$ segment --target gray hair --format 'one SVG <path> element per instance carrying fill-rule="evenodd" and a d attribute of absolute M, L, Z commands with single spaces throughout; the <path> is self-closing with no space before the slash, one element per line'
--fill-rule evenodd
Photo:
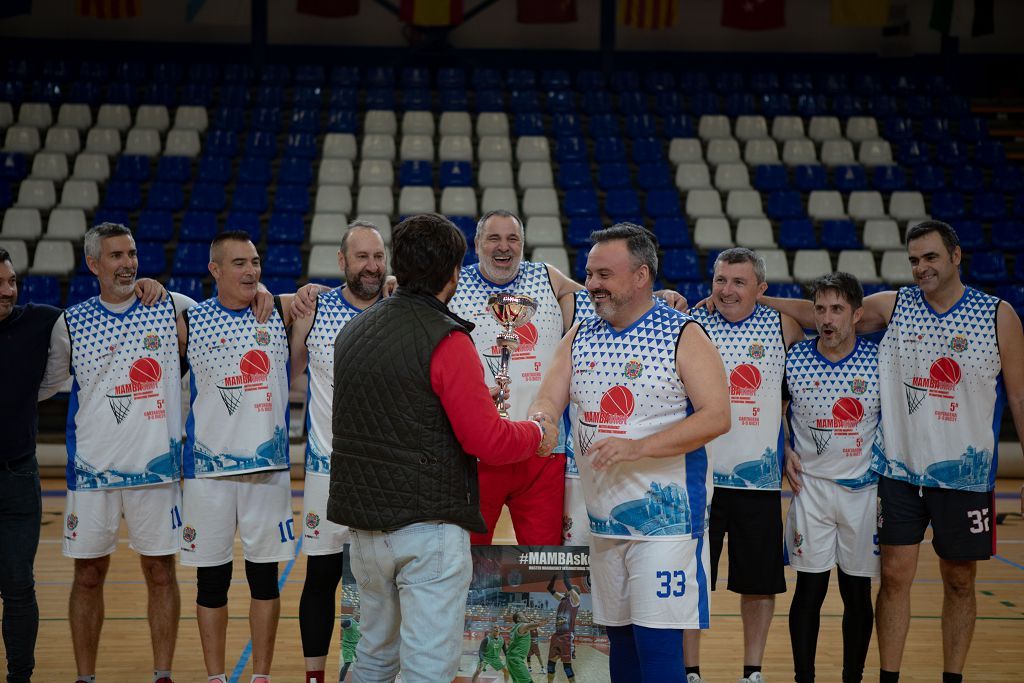
<path fill-rule="evenodd" d="M 121 224 L 108 222 L 104 222 L 88 230 L 84 236 L 84 253 L 86 257 L 90 257 L 95 260 L 100 258 L 102 251 L 101 245 L 103 240 L 109 237 L 119 236 L 123 235 L 132 236 L 130 229 Z"/>
<path fill-rule="evenodd" d="M 591 242 L 595 244 L 612 240 L 621 239 L 625 241 L 636 269 L 645 264 L 649 270 L 652 284 L 658 275 L 658 248 L 657 241 L 654 235 L 644 227 L 628 222 L 622 222 L 605 229 L 593 231 L 590 236 Z"/>
<path fill-rule="evenodd" d="M 754 251 L 743 247 L 735 247 L 721 251 L 716 258 L 714 264 L 714 270 L 721 264 L 732 264 L 749 263 L 752 265 L 758 284 L 766 282 L 766 265 L 763 257 Z"/>
<path fill-rule="evenodd" d="M 478 240 L 482 237 L 486 223 L 491 217 L 496 216 L 510 218 L 516 223 L 519 233 L 521 239 L 525 239 L 524 228 L 522 221 L 518 216 L 507 210 L 498 209 L 486 212 L 479 220 L 477 224 L 474 240 Z"/>
<path fill-rule="evenodd" d="M 379 227 L 370 221 L 361 219 L 357 219 L 349 223 L 342 235 L 339 247 L 339 251 L 346 254 L 346 249 L 347 243 L 350 233 L 357 229 L 371 229 L 380 234 Z"/>

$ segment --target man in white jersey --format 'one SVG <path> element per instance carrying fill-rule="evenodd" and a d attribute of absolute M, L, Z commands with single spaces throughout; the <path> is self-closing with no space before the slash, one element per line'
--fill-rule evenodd
<path fill-rule="evenodd" d="M 916 286 L 867 296 L 858 332 L 886 331 L 878 348 L 885 458 L 875 467 L 879 474 L 877 523 L 881 550 L 881 586 L 875 610 L 881 666 L 880 683 L 897 681 L 909 624 L 910 590 L 918 565 L 919 546 L 930 523 L 943 582 L 943 681 L 960 682 L 974 629 L 976 610 L 974 587 L 977 561 L 989 558 L 993 551 L 995 454 L 1003 400 L 1010 406 L 1017 434 L 1024 434 L 1024 340 L 1020 319 L 1008 303 L 964 285 L 960 278 L 961 250 L 956 232 L 944 222 L 928 220 L 909 228 L 905 238 Z M 791 299 L 770 299 L 769 304 L 784 309 L 805 324 L 814 317 L 810 302 Z"/>
<path fill-rule="evenodd" d="M 490 370 L 491 378 L 497 373 L 500 354 L 495 340 L 502 327 L 490 314 L 486 303 L 491 293 L 506 292 L 529 295 L 538 302 L 538 310 L 528 324 L 517 330 L 522 342 L 513 354 L 508 373 L 512 377 L 509 415 L 511 419 L 525 419 L 527 407 L 535 396 L 558 343 L 573 321 L 576 311 L 576 294 L 584 288 L 549 264 L 523 260 L 524 231 L 520 219 L 509 211 L 499 210 L 486 213 L 478 222 L 474 243 L 480 263 L 462 269 L 456 293 L 449 305 L 452 312 L 477 325 L 473 338 L 482 362 Z M 489 531 L 471 536 L 473 544 L 489 544 L 503 506 L 508 506 L 518 542 L 527 545 L 558 545 L 563 539 L 563 499 L 567 489 L 564 436 L 552 459 L 534 459 L 513 465 L 497 466 L 480 463 L 481 510 Z M 659 292 L 668 302 L 685 309 L 686 300 L 675 292 Z"/>
<path fill-rule="evenodd" d="M 67 427 L 68 464 L 62 553 L 74 559 L 74 575 L 69 602 L 69 617 L 78 681 L 95 681 L 97 653 L 104 616 L 103 590 L 112 552 L 116 549 L 121 516 L 125 519 L 132 549 L 138 552 L 147 588 L 149 621 L 154 660 L 154 681 L 170 682 L 180 606 L 174 559 L 180 522 L 180 367 L 175 329 L 176 317 L 194 301 L 175 292 L 167 299 L 161 286 L 151 280 L 136 281 L 138 262 L 134 241 L 127 227 L 104 222 L 88 231 L 84 239 L 85 262 L 98 279 L 101 294 L 67 309 L 52 328 L 46 373 L 40 389 L 40 400 L 55 394 L 70 376 L 74 378 Z M 143 295 L 143 283 L 160 298 Z"/>
<path fill-rule="evenodd" d="M 821 607 L 827 593 L 831 568 L 837 566 L 839 587 L 844 606 L 842 683 L 861 683 L 872 630 L 871 578 L 879 575 L 877 528 L 875 523 L 877 476 L 871 469 L 872 459 L 881 457 L 880 406 L 877 344 L 855 336 L 854 329 L 862 314 L 863 289 L 854 276 L 839 272 L 818 278 L 810 284 L 817 338 L 799 342 L 790 349 L 786 363 L 786 387 L 790 440 L 786 445 L 786 473 L 795 494 L 788 513 L 785 537 L 790 564 L 797 572 L 797 583 L 788 616 L 796 683 L 812 683 L 815 679 L 815 659 Z"/>
<path fill-rule="evenodd" d="M 338 254 L 339 269 L 344 275 L 345 285 L 322 293 L 317 297 L 313 315 L 296 319 L 291 332 L 291 366 L 293 381 L 306 371 L 309 383 L 307 407 L 307 439 L 302 524 L 302 549 L 307 555 L 306 575 L 299 605 L 299 621 L 306 672 L 303 683 L 324 683 L 326 659 L 334 627 L 336 593 L 342 574 L 342 547 L 350 539 L 347 527 L 330 522 L 326 516 L 330 479 L 332 428 L 331 424 L 334 383 L 334 340 L 346 323 L 381 298 L 387 268 L 384 242 L 376 226 L 366 221 L 355 221 L 349 225 L 341 238 Z"/>
<path fill-rule="evenodd" d="M 746 247 L 723 250 L 715 260 L 710 305 L 693 309 L 692 316 L 703 325 L 721 353 L 727 371 L 731 412 L 731 430 L 707 445 L 713 463 L 715 488 L 710 517 L 711 585 L 716 589 L 719 562 L 728 534 L 728 589 L 741 595 L 740 601 L 744 640 L 743 683 L 760 681 L 762 660 L 775 605 L 775 594 L 785 592 L 781 498 L 783 447 L 782 416 L 782 389 L 787 349 L 804 335 L 795 320 L 756 302 L 767 287 L 764 260 Z M 699 681 L 699 631 L 687 632 L 684 647 L 689 680 Z"/>
<path fill-rule="evenodd" d="M 606 625 L 609 637 L 611 681 L 683 683 L 682 628 L 708 628 L 709 614 L 705 533 L 711 487 L 711 470 L 703 445 L 729 428 L 729 407 L 724 368 L 719 353 L 703 329 L 688 316 L 652 300 L 652 284 L 657 268 L 657 249 L 652 236 L 640 226 L 621 224 L 593 233 L 586 283 L 598 314 L 575 325 L 560 344 L 530 413 L 559 416 L 570 400 L 576 411 L 574 431 L 579 469 L 591 528 L 591 569 L 595 622 Z"/>
<path fill-rule="evenodd" d="M 268 683 L 280 608 L 277 563 L 294 558 L 295 544 L 290 495 L 288 437 L 289 352 L 287 330 L 292 321 L 292 295 L 281 296 L 268 321 L 260 323 L 249 308 L 257 294 L 261 268 L 260 258 L 247 233 L 230 231 L 219 234 L 211 244 L 209 269 L 217 284 L 217 295 L 191 308 L 177 330 L 192 372 L 191 411 L 186 424 L 188 439 L 183 452 L 184 485 L 181 542 L 182 564 L 197 567 L 197 616 L 206 668 L 211 681 L 225 682 L 225 646 L 227 622 L 227 595 L 231 580 L 233 548 L 236 529 L 241 538 L 251 599 L 249 617 L 252 637 L 253 683 Z"/>

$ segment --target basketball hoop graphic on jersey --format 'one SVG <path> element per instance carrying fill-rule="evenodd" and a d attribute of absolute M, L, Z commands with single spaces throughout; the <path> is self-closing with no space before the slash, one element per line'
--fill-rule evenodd
<path fill-rule="evenodd" d="M 598 432 L 598 425 L 595 423 L 587 422 L 583 420 L 577 420 L 577 442 L 579 446 L 581 455 L 589 455 L 590 449 Z"/>
<path fill-rule="evenodd" d="M 161 366 L 156 359 L 149 357 L 143 357 L 134 361 L 129 370 L 129 383 L 115 386 L 112 391 L 106 394 L 117 424 L 121 424 L 127 417 L 135 399 L 143 399 L 158 396 L 158 387 L 162 374 Z"/>
<path fill-rule="evenodd" d="M 491 374 L 492 378 L 496 379 L 497 375 L 500 371 L 500 355 L 484 354 L 483 355 L 486 365 Z"/>
<path fill-rule="evenodd" d="M 242 397 L 245 391 L 265 388 L 270 369 L 270 358 L 263 350 L 253 349 L 246 352 L 239 361 L 239 367 L 241 374 L 225 377 L 223 383 L 216 385 L 229 415 L 234 415 L 240 405 Z"/>
<path fill-rule="evenodd" d="M 940 357 L 934 361 L 930 367 L 928 377 L 913 377 L 912 383 L 904 383 L 907 397 L 909 413 L 913 414 L 920 406 L 926 395 L 942 399 L 950 399 L 954 397 L 954 393 L 962 378 L 962 369 L 957 361 L 949 357 Z"/>
<path fill-rule="evenodd" d="M 729 379 L 730 387 L 730 399 L 732 403 L 741 403 L 748 404 L 754 402 L 754 398 L 762 382 L 761 371 L 753 364 L 740 364 L 731 371 Z"/>
<path fill-rule="evenodd" d="M 117 424 L 121 424 L 126 418 L 131 409 L 133 401 L 133 396 L 131 393 L 123 394 L 112 393 L 106 395 Z"/>
<path fill-rule="evenodd" d="M 600 401 L 598 411 L 584 411 L 582 417 L 578 419 L 581 429 L 585 425 L 595 425 L 597 433 L 618 434 L 623 434 L 627 423 L 635 408 L 635 397 L 629 388 L 621 385 L 616 385 L 605 391 Z M 584 448 L 585 453 L 589 448 L 589 443 L 584 447 L 585 436 L 581 434 L 580 446 Z M 593 436 L 589 440 L 593 442 Z"/>
<path fill-rule="evenodd" d="M 828 446 L 834 433 L 843 436 L 857 435 L 856 427 L 864 417 L 864 405 L 856 398 L 850 397 L 841 397 L 834 402 L 831 419 L 818 419 L 810 429 L 818 455 L 822 454 Z"/>
<path fill-rule="evenodd" d="M 240 404 L 243 391 L 243 386 L 229 386 L 217 385 L 217 388 L 228 412 L 229 416 L 234 415 Z"/>

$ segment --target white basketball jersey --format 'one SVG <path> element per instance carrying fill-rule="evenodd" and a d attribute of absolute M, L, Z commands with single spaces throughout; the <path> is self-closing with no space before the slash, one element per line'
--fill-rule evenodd
<path fill-rule="evenodd" d="M 781 490 L 783 446 L 781 391 L 786 361 L 786 349 L 782 331 L 781 317 L 777 310 L 758 304 L 750 316 L 733 324 L 717 312 L 709 313 L 705 307 L 692 311 L 693 317 L 704 326 L 720 352 L 729 380 L 731 412 L 731 430 L 706 445 L 714 465 L 714 486 L 768 490 Z"/>
<path fill-rule="evenodd" d="M 96 297 L 66 309 L 64 316 L 71 345 L 71 373 L 74 378 L 68 414 L 66 437 L 68 460 L 66 474 L 69 490 L 103 489 L 135 487 L 178 481 L 181 474 L 180 364 L 178 354 L 175 307 L 171 298 L 152 306 L 143 306 L 137 298 L 123 313 L 112 312 Z"/>
<path fill-rule="evenodd" d="M 305 465 L 306 473 L 329 476 L 333 435 L 332 412 L 334 385 L 334 342 L 341 329 L 354 317 L 362 311 L 345 300 L 340 287 L 318 295 L 314 321 L 305 341 L 308 352 L 308 360 L 307 441 Z"/>
<path fill-rule="evenodd" d="M 685 454 L 618 464 L 595 472 L 587 455 L 591 445 L 611 435 L 635 440 L 659 432 L 693 412 L 676 368 L 676 348 L 683 327 L 693 319 L 666 306 L 656 305 L 629 327 L 619 332 L 597 316 L 584 319 L 573 342 L 570 402 L 575 411 L 574 436 L 579 455 L 577 461 L 592 533 L 600 536 L 654 538 L 700 537 L 704 533 L 710 501 L 711 474 L 704 448 Z"/>
<path fill-rule="evenodd" d="M 450 311 L 476 325 L 472 336 L 483 365 L 489 369 L 488 383 L 492 383 L 499 369 L 500 351 L 495 340 L 503 328 L 491 315 L 487 306 L 489 295 L 497 293 L 511 293 L 527 295 L 536 300 L 538 307 L 530 322 L 516 330 L 521 340 L 518 350 L 513 353 L 509 367 L 510 383 L 509 418 L 515 420 L 526 419 L 528 408 L 537 395 L 543 373 L 550 363 L 558 343 L 563 335 L 563 322 L 561 309 L 555 297 L 546 264 L 523 261 L 515 278 L 507 284 L 499 285 L 488 281 L 480 272 L 478 264 L 462 268 L 456 292 L 448 305 Z"/>
<path fill-rule="evenodd" d="M 286 330 L 279 312 L 275 309 L 267 323 L 258 323 L 249 308 L 239 311 L 226 309 L 215 296 L 191 308 L 188 313 L 188 359 L 191 370 L 191 411 L 186 424 L 188 440 L 184 449 L 184 471 L 186 478 L 209 477 L 289 468 L 288 428 L 289 352 Z"/>
<path fill-rule="evenodd" d="M 875 483 L 878 477 L 871 469 L 872 461 L 882 458 L 880 424 L 880 403 L 877 344 L 858 337 L 855 347 L 848 356 L 833 364 L 818 351 L 816 338 L 796 343 L 790 348 L 786 364 L 786 380 L 790 395 L 789 418 L 793 446 L 800 458 L 803 471 L 810 476 L 831 480 L 844 487 L 856 489 Z"/>
<path fill-rule="evenodd" d="M 886 456 L 878 470 L 881 475 L 916 485 L 983 492 L 993 489 L 996 470 L 996 446 L 1005 397 L 996 332 L 996 315 L 999 299 L 969 287 L 952 309 L 941 315 L 933 311 L 917 286 L 900 288 L 891 321 L 880 344 L 879 361 Z"/>
<path fill-rule="evenodd" d="M 575 422 L 575 412 L 571 402 L 564 412 L 561 424 L 560 441 L 564 441 L 564 450 L 566 458 L 565 476 L 570 478 L 579 479 L 579 472 L 575 458 L 575 442 L 573 436 L 573 426 Z M 574 293 L 574 312 L 572 326 L 586 318 L 597 314 L 588 290 L 584 289 Z"/>

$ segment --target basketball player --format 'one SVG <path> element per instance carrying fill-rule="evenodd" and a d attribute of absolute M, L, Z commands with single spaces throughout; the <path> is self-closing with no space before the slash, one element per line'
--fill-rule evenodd
<path fill-rule="evenodd" d="M 1003 401 L 1010 406 L 1017 434 L 1024 434 L 1024 340 L 1020 319 L 1009 304 L 963 284 L 959 272 L 962 254 L 956 232 L 944 222 L 929 220 L 910 227 L 905 234 L 908 256 L 916 285 L 866 297 L 858 332 L 886 331 L 879 347 L 879 369 L 885 456 L 875 468 L 879 474 L 877 519 L 881 554 L 881 583 L 876 612 L 882 683 L 897 681 L 909 624 L 910 591 L 918 563 L 919 545 L 930 523 L 943 583 L 943 681 L 957 683 L 961 677 L 975 626 L 976 602 L 974 590 L 977 560 L 988 560 L 994 549 L 994 482 L 997 465 L 995 455 Z M 810 302 L 790 299 L 770 299 L 768 305 L 779 306 L 804 323 L 814 318 Z"/>
<path fill-rule="evenodd" d="M 652 282 L 657 269 L 657 248 L 652 236 L 640 226 L 620 224 L 594 233 L 587 266 L 587 286 L 598 314 L 577 324 L 561 342 L 531 412 L 560 416 L 570 398 L 576 411 L 574 437 L 579 449 L 577 457 L 592 536 L 590 557 L 595 622 L 606 625 L 610 643 L 611 681 L 683 683 L 682 628 L 708 628 L 709 608 L 706 575 L 708 557 L 704 536 L 712 476 L 703 445 L 729 428 L 729 408 L 724 369 L 717 349 L 694 319 L 652 300 Z"/>
<path fill-rule="evenodd" d="M 528 622 L 525 613 L 519 611 L 513 614 L 513 621 L 514 625 L 511 631 L 511 641 L 506 650 L 506 656 L 507 670 L 514 683 L 530 683 L 532 679 L 527 663 L 529 654 L 533 652 L 533 648 L 537 635 L 537 629 L 542 625 L 550 621 L 550 616 L 534 622 Z M 539 647 L 537 656 L 539 661 Z"/>
<path fill-rule="evenodd" d="M 512 379 L 509 416 L 513 419 L 525 419 L 525 410 L 535 396 L 558 342 L 574 320 L 576 301 L 575 294 L 584 289 L 551 265 L 523 260 L 524 231 L 521 220 L 511 212 L 500 210 L 486 213 L 478 222 L 474 242 L 479 263 L 462 269 L 456 293 L 449 305 L 452 312 L 476 324 L 473 338 L 482 362 L 493 375 L 498 371 L 499 352 L 494 339 L 503 327 L 491 316 L 486 303 L 491 294 L 504 292 L 527 295 L 537 300 L 538 308 L 530 322 L 517 331 L 523 341 L 512 357 L 508 372 Z M 489 544 L 503 506 L 508 506 L 518 542 L 525 545 L 559 545 L 562 541 L 563 509 L 566 475 L 564 436 L 554 458 L 536 459 L 510 466 L 481 465 L 479 472 L 482 511 L 488 530 L 486 534 L 472 534 L 472 544 Z M 675 292 L 658 293 L 685 310 L 686 300 Z"/>
<path fill-rule="evenodd" d="M 739 593 L 744 636 L 743 683 L 761 682 L 761 666 L 777 594 L 785 592 L 781 498 L 783 453 L 782 410 L 782 388 L 787 349 L 804 336 L 801 327 L 791 318 L 756 302 L 767 287 L 764 260 L 746 247 L 722 251 L 715 260 L 710 307 L 696 307 L 691 315 L 704 326 L 720 352 L 729 376 L 729 397 L 731 405 L 731 429 L 707 445 L 713 463 L 715 487 L 710 516 L 711 586 L 716 589 L 719 562 L 728 533 L 729 591 Z M 699 664 L 700 631 L 687 632 L 684 647 L 689 681 L 700 681 Z"/>
<path fill-rule="evenodd" d="M 341 620 L 342 635 L 341 646 L 342 664 L 339 675 L 339 683 L 344 683 L 347 673 L 349 669 L 356 659 L 356 647 L 361 637 L 359 625 L 359 614 L 357 610 L 354 614 Z"/>
<path fill-rule="evenodd" d="M 291 322 L 291 295 L 275 298 L 276 308 L 265 323 L 258 322 L 251 310 L 261 272 L 261 260 L 246 231 L 230 231 L 219 234 L 211 244 L 209 269 L 217 284 L 217 295 L 191 308 L 177 330 L 192 372 L 191 411 L 186 426 L 189 437 L 184 449 L 183 526 L 180 533 L 182 564 L 197 567 L 197 614 L 204 659 L 210 681 L 225 683 L 225 646 L 227 622 L 227 596 L 231 580 L 234 537 L 237 529 L 241 538 L 251 599 L 249 615 L 253 657 L 252 683 L 268 683 L 280 608 L 277 563 L 294 558 L 295 545 L 290 496 L 288 434 L 289 359 L 287 329 Z"/>
<path fill-rule="evenodd" d="M 303 514 L 303 550 L 307 556 L 307 569 L 299 606 L 299 619 L 306 673 L 304 683 L 324 683 L 326 661 L 335 621 L 336 592 L 342 576 L 342 547 L 348 540 L 348 529 L 327 520 L 326 512 L 329 484 L 332 427 L 331 423 L 334 377 L 334 339 L 349 320 L 380 299 L 386 273 L 384 241 L 372 223 L 357 221 L 350 224 L 342 236 L 338 253 L 339 270 L 344 274 L 345 286 L 326 291 L 317 297 L 313 315 L 295 319 L 291 334 L 291 368 L 293 380 L 308 371 L 307 436 Z"/>
<path fill-rule="evenodd" d="M 555 631 L 550 638 L 547 665 L 547 682 L 554 681 L 557 661 L 561 660 L 567 680 L 571 681 L 575 680 L 575 675 L 572 665 L 575 622 L 581 602 L 579 589 L 570 583 L 568 578 L 564 578 L 565 592 L 554 591 L 556 576 L 552 576 L 547 587 L 548 592 L 558 601 L 555 619 Z"/>
<path fill-rule="evenodd" d="M 136 281 L 138 258 L 130 230 L 123 225 L 103 223 L 87 231 L 83 242 L 86 264 L 99 282 L 100 294 L 66 310 L 52 327 L 46 374 L 40 388 L 40 399 L 54 395 L 70 376 L 74 378 L 67 427 L 68 460 L 62 553 L 74 559 L 74 576 L 69 602 L 69 620 L 79 681 L 94 682 L 99 639 L 104 619 L 104 584 L 123 514 L 132 548 L 138 553 L 147 588 L 149 625 L 154 659 L 154 681 L 170 682 L 180 606 L 174 559 L 181 517 L 180 462 L 181 434 L 180 365 L 175 326 L 179 314 L 195 302 L 177 292 L 166 298 L 160 284 L 146 280 L 147 287 L 159 290 L 161 301 L 140 297 L 143 281 Z"/>
<path fill-rule="evenodd" d="M 527 663 L 528 672 L 532 672 L 531 658 L 535 657 L 538 663 L 538 668 L 543 669 L 543 661 L 541 657 L 541 653 L 539 641 L 540 635 L 538 629 L 535 628 L 530 630 L 530 635 L 531 637 L 529 649 L 525 658 Z"/>
<path fill-rule="evenodd" d="M 493 625 L 489 634 L 483 638 L 479 647 L 478 664 L 472 678 L 472 683 L 476 683 L 481 673 L 489 666 L 496 671 L 502 671 L 503 683 L 507 683 L 510 674 L 502 655 L 506 655 L 507 645 L 500 633 L 497 625 Z"/>
<path fill-rule="evenodd" d="M 789 509 L 785 535 L 790 564 L 797 572 L 797 582 L 788 618 L 797 683 L 812 683 L 815 679 L 815 659 L 821 607 L 827 593 L 831 567 L 837 567 L 839 588 L 844 605 L 842 683 L 861 683 L 872 627 L 871 578 L 878 576 L 879 562 L 875 519 L 877 476 L 871 469 L 872 457 L 881 457 L 880 406 L 877 344 L 855 336 L 854 327 L 862 315 L 863 289 L 854 276 L 840 272 L 820 277 L 810 284 L 817 338 L 798 342 L 789 350 L 786 366 L 791 441 L 786 447 L 786 473 L 795 495 Z"/>

